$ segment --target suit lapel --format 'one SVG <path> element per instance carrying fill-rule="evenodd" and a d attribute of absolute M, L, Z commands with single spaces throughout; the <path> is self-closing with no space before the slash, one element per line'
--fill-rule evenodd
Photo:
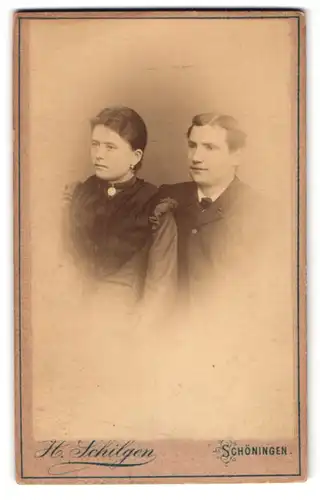
<path fill-rule="evenodd" d="M 200 226 L 215 222 L 223 217 L 223 212 L 220 206 L 221 205 L 216 202 L 215 202 L 205 210 L 198 208 L 197 219 L 198 226 Z"/>
<path fill-rule="evenodd" d="M 224 218 L 229 212 L 237 195 L 241 183 L 236 176 L 228 187 L 217 200 L 210 205 L 207 209 L 203 210 L 198 201 L 197 190 L 197 186 L 195 182 L 186 183 L 183 190 L 178 198 L 178 207 L 176 213 L 177 223 L 181 231 L 190 231 L 190 229 L 212 223 Z"/>
<path fill-rule="evenodd" d="M 236 176 L 227 188 L 216 201 L 211 204 L 206 210 L 202 210 L 198 211 L 198 225 L 200 226 L 215 222 L 219 220 L 224 218 L 229 212 L 235 198 L 238 188 L 240 181 Z"/>
<path fill-rule="evenodd" d="M 178 227 L 183 230 L 187 230 L 193 227 L 196 223 L 198 211 L 197 188 L 196 184 L 193 182 L 191 182 L 186 184 L 181 197 L 178 201 L 178 207 L 176 213 Z"/>

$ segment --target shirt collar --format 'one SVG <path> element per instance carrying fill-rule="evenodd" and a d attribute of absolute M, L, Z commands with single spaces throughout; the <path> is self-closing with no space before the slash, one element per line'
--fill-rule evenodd
<path fill-rule="evenodd" d="M 229 184 L 217 190 L 213 195 L 209 197 L 204 194 L 199 186 L 197 186 L 197 194 L 198 200 L 200 203 L 202 199 L 205 198 L 209 198 L 214 202 L 222 195 L 234 180 L 236 178 L 233 178 Z"/>

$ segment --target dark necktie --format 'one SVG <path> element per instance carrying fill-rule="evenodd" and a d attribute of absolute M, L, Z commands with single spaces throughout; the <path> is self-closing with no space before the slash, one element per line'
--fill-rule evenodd
<path fill-rule="evenodd" d="M 204 209 L 204 210 L 210 207 L 211 204 L 213 203 L 211 198 L 207 197 L 203 197 L 205 198 L 202 198 L 200 202 L 199 202 L 202 209 Z"/>

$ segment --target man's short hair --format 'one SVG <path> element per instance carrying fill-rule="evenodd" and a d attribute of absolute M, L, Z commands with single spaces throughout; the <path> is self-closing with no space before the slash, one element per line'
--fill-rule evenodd
<path fill-rule="evenodd" d="M 200 126 L 209 125 L 213 127 L 218 126 L 225 129 L 227 132 L 227 143 L 230 151 L 235 151 L 244 147 L 246 142 L 246 135 L 240 128 L 238 123 L 236 119 L 229 115 L 225 115 L 217 114 L 212 112 L 208 113 L 199 114 L 193 117 L 192 123 L 187 132 L 188 139 L 194 126 Z"/>

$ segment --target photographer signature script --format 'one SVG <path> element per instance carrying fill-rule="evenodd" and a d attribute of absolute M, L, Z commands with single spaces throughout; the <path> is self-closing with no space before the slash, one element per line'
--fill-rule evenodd
<path fill-rule="evenodd" d="M 86 441 L 79 440 L 76 444 L 62 440 L 50 440 L 42 443 L 42 447 L 36 451 L 35 456 L 38 459 L 50 459 L 54 460 L 53 465 L 51 462 L 48 472 L 53 475 L 61 475 L 80 470 L 89 466 L 96 466 L 114 468 L 120 468 L 142 466 L 154 461 L 156 456 L 153 448 L 141 448 L 136 445 L 135 441 L 128 441 L 121 443 L 113 440 L 107 441 L 96 440 Z"/>

